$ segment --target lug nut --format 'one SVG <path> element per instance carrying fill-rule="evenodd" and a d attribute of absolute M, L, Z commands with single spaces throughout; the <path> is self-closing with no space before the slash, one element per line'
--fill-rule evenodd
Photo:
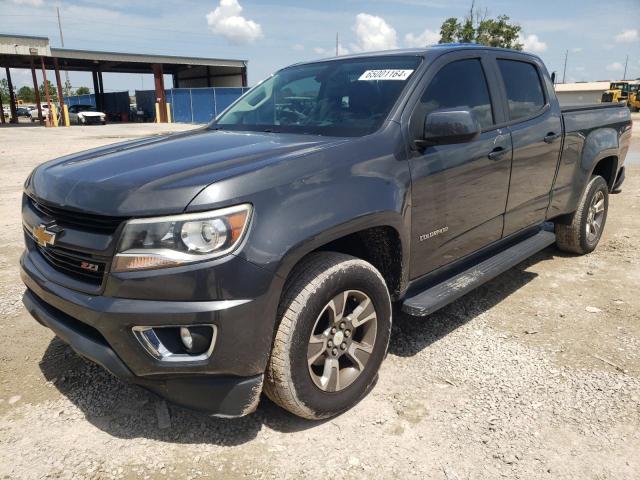
<path fill-rule="evenodd" d="M 339 329 L 344 329 L 346 325 L 345 322 L 341 322 L 339 326 L 341 328 Z"/>
<path fill-rule="evenodd" d="M 329 348 L 333 347 L 333 341 L 331 340 L 330 339 L 327 343 L 327 345 Z"/>
<path fill-rule="evenodd" d="M 346 338 L 350 337 L 351 333 L 351 331 L 347 329 L 344 333 L 345 337 L 348 337 Z"/>
<path fill-rule="evenodd" d="M 343 342 L 340 346 L 341 349 L 344 350 L 345 350 L 347 346 L 346 342 Z"/>
<path fill-rule="evenodd" d="M 335 334 L 337 330 L 334 326 L 331 330 L 331 334 Z"/>
<path fill-rule="evenodd" d="M 337 348 L 333 348 L 332 353 L 334 354 L 332 355 L 336 355 L 338 354 L 338 350 Z"/>

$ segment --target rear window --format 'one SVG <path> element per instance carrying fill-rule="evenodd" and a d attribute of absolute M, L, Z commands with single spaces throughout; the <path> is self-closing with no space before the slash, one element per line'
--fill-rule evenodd
<path fill-rule="evenodd" d="M 526 62 L 509 60 L 498 60 L 499 67 L 506 89 L 510 118 L 512 120 L 523 119 L 534 115 L 544 107 L 545 103 L 544 95 L 541 82 L 536 67 L 532 64 Z"/>

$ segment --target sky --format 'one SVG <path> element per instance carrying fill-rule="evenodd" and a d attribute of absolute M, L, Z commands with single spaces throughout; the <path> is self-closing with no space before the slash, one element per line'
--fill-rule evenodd
<path fill-rule="evenodd" d="M 248 60 L 248 85 L 253 85 L 277 69 L 296 62 L 335 55 L 336 32 L 339 36 L 339 54 L 437 44 L 441 22 L 449 17 L 464 17 L 470 6 L 471 0 L 215 0 L 124 1 L 119 0 L 0 0 L 0 33 L 47 36 L 55 48 L 61 46 L 55 7 L 60 9 L 65 48 L 239 59 Z M 640 78 L 640 0 L 483 0 L 476 0 L 476 6 L 491 16 L 505 14 L 522 27 L 522 42 L 527 50 L 540 55 L 550 71 L 557 71 L 561 81 L 565 54 L 568 50 L 566 82 L 621 79 L 628 54 L 627 78 Z M 109 74 L 104 76 L 105 91 L 153 89 L 152 75 Z M 15 86 L 32 83 L 29 71 L 11 70 Z M 92 86 L 90 75 L 85 73 L 70 73 L 73 86 Z"/>

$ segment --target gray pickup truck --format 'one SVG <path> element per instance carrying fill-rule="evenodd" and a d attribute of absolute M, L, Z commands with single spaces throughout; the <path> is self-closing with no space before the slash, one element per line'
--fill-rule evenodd
<path fill-rule="evenodd" d="M 262 392 L 290 412 L 311 419 L 331 417 L 352 407 L 371 389 L 388 347 L 393 311 L 424 317 L 553 243 L 563 251 L 586 255 L 596 247 L 606 222 L 609 194 L 620 190 L 631 133 L 630 112 L 620 104 L 560 109 L 549 74 L 538 57 L 520 52 L 469 45 L 445 45 L 422 49 L 370 53 L 299 64 L 281 70 L 252 89 L 206 127 L 183 133 L 137 140 L 67 156 L 38 166 L 25 182 L 22 210 L 26 249 L 20 261 L 27 311 L 79 353 L 123 379 L 138 384 L 179 404 L 223 416 L 240 416 L 255 410 Z"/>

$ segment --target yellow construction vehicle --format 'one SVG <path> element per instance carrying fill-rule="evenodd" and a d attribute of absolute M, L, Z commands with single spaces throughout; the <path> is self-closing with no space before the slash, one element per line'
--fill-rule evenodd
<path fill-rule="evenodd" d="M 631 95 L 636 94 L 637 96 L 638 85 L 638 81 L 620 81 L 616 82 L 611 82 L 608 90 L 602 94 L 601 102 L 604 103 L 612 102 L 616 103 L 620 102 L 625 103 L 630 106 Z"/>
<path fill-rule="evenodd" d="M 640 82 L 636 82 L 635 84 L 631 84 L 629 93 L 628 106 L 632 112 L 636 112 L 640 111 Z"/>

